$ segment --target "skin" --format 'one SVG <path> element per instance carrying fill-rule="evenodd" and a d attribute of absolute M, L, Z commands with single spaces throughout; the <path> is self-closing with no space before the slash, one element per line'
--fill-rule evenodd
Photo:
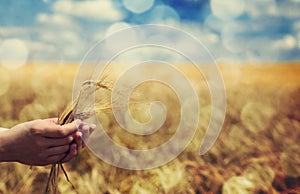
<path fill-rule="evenodd" d="M 91 132 L 95 129 L 95 125 L 89 125 L 78 120 L 74 122 L 61 126 L 57 124 L 57 119 L 46 119 L 42 120 L 36 120 L 19 124 L 13 127 L 9 130 L 0 131 L 0 162 L 18 162 L 29 165 L 36 165 L 41 166 L 51 164 L 59 161 L 66 162 L 70 160 L 79 153 L 84 146 L 83 137 L 87 138 Z"/>

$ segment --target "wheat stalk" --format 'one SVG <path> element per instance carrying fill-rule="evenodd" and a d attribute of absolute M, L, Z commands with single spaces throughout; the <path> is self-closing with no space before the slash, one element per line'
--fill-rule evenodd
<path fill-rule="evenodd" d="M 111 92 L 112 90 L 108 85 L 108 84 L 103 82 L 103 81 L 96 82 L 88 80 L 88 81 L 84 82 L 81 89 L 79 94 L 75 101 L 68 106 L 67 107 L 59 117 L 58 122 L 59 125 L 64 125 L 73 122 L 75 117 L 75 112 L 77 109 L 80 102 L 87 102 L 86 98 L 83 97 L 89 97 L 90 95 L 87 89 L 91 86 L 96 86 L 95 90 L 103 89 Z M 45 193 L 57 193 L 58 189 L 58 180 L 60 169 L 64 174 L 66 179 L 71 185 L 74 191 L 76 191 L 75 187 L 70 180 L 68 176 L 66 171 L 63 166 L 62 161 L 59 161 L 59 162 L 52 164 L 52 166 L 49 174 L 46 188 Z M 88 118 L 92 115 L 91 113 L 82 111 L 84 112 L 76 112 L 76 117 L 79 116 L 79 118 L 83 119 L 83 120 Z M 110 106 L 106 106 L 101 109 L 109 109 L 112 107 Z M 96 91 L 91 91 L 94 92 Z"/>

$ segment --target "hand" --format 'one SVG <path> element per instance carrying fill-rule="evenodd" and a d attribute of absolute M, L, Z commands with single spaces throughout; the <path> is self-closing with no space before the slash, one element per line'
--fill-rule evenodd
<path fill-rule="evenodd" d="M 96 126 L 95 124 L 88 124 L 80 120 L 76 120 L 75 123 L 78 129 L 78 132 L 76 132 L 75 137 L 75 141 L 72 143 L 71 147 L 70 154 L 64 158 L 62 162 L 66 162 L 73 158 L 73 154 L 71 154 L 71 153 L 75 147 L 73 148 L 72 146 L 76 146 L 73 144 L 76 144 L 77 152 L 78 154 L 86 146 L 85 142 L 87 142 L 89 137 L 91 133 L 95 130 Z"/>
<path fill-rule="evenodd" d="M 80 153 L 82 149 L 86 146 L 84 142 L 88 141 L 88 139 L 91 133 L 95 130 L 96 126 L 95 124 L 88 124 L 78 119 L 75 121 L 74 121 L 78 130 L 75 134 L 74 137 L 74 139 L 70 145 L 70 150 L 66 153 L 65 157 L 61 160 L 62 163 L 70 161 L 74 156 L 75 156 L 79 153 Z M 58 119 L 53 119 L 53 121 L 57 124 Z"/>
<path fill-rule="evenodd" d="M 82 142 L 83 133 L 78 131 L 75 122 L 61 126 L 57 124 L 57 119 L 47 119 L 43 120 L 36 120 L 20 124 L 15 126 L 9 130 L 3 131 L 1 132 L 0 141 L 0 161 L 17 161 L 24 164 L 33 165 L 45 165 L 54 163 L 59 161 L 66 162 L 73 158 L 81 149 L 83 145 Z M 94 130 L 94 126 L 88 127 L 89 125 L 80 122 L 78 126 L 82 128 L 85 132 Z"/>

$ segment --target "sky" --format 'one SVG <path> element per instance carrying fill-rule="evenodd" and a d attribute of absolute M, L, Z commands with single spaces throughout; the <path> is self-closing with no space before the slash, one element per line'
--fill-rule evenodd
<path fill-rule="evenodd" d="M 0 60 L 1 64 L 10 63 L 16 66 L 21 65 L 28 61 L 80 61 L 91 47 L 114 32 L 131 26 L 145 24 L 159 24 L 171 26 L 190 34 L 198 39 L 205 45 L 216 60 L 223 61 L 300 61 L 300 0 L 198 0 L 25 0 L 0 0 Z"/>

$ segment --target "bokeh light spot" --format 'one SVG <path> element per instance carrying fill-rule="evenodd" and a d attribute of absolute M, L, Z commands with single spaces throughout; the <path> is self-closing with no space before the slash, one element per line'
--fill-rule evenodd
<path fill-rule="evenodd" d="M 153 6 L 154 2 L 154 0 L 123 0 L 123 4 L 127 10 L 128 10 L 134 13 L 142 13 L 148 10 Z"/>
<path fill-rule="evenodd" d="M 36 103 L 26 105 L 20 112 L 19 115 L 19 120 L 24 122 L 27 121 L 35 119 L 44 118 L 48 118 L 49 116 L 47 111 L 44 107 L 43 105 Z"/>
<path fill-rule="evenodd" d="M 4 41 L 3 42 L 0 46 L 0 61 L 2 65 L 10 69 L 16 69 L 24 65 L 27 61 L 29 50 L 24 41 L 17 39 L 8 39 Z"/>
<path fill-rule="evenodd" d="M 211 0 L 211 4 L 210 4 L 212 11 L 213 14 L 220 19 L 224 20 L 233 19 L 239 16 L 244 13 L 245 4 L 244 0 L 225 0 L 227 1 L 219 0 Z"/>
<path fill-rule="evenodd" d="M 165 5 L 158 5 L 160 6 L 156 6 L 151 12 L 149 18 L 148 17 L 149 22 L 154 23 L 158 23 L 172 21 L 178 21 L 180 20 L 180 16 L 178 14 L 176 10 L 169 6 Z"/>
<path fill-rule="evenodd" d="M 244 31 L 239 30 L 234 24 L 229 24 L 223 28 L 221 32 L 222 43 L 224 47 L 225 48 L 229 51 L 233 53 L 239 53 L 244 52 L 246 48 L 249 41 L 249 39 L 248 38 L 243 36 L 245 34 Z"/>

